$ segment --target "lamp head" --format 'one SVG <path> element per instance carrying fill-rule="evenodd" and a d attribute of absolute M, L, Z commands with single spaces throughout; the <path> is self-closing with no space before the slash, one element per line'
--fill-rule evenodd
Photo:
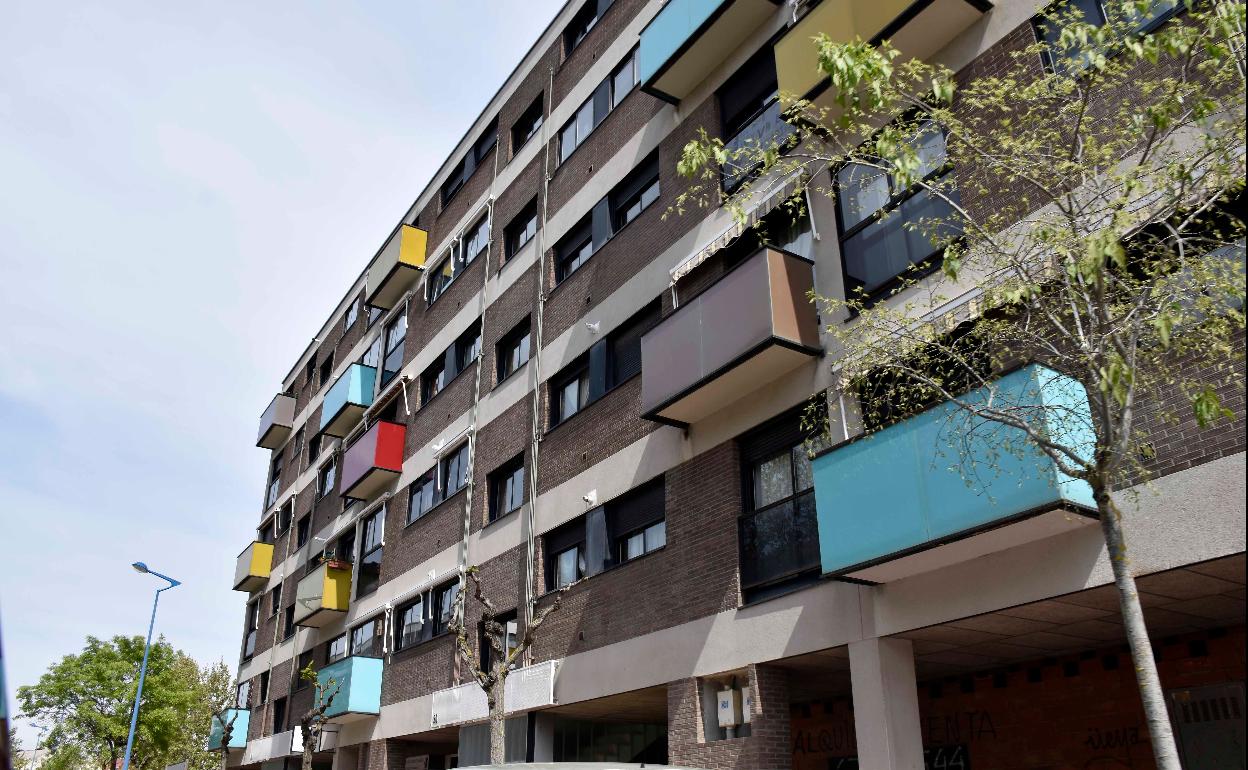
<path fill-rule="evenodd" d="M 131 565 L 137 572 L 147 574 L 149 570 L 146 564 L 142 562 L 136 562 Z"/>

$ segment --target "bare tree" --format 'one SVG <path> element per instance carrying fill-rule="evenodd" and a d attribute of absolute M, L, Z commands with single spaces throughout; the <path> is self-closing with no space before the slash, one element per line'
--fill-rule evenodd
<path fill-rule="evenodd" d="M 313 756 L 317 749 L 324 726 L 327 720 L 326 716 L 341 688 L 341 683 L 332 678 L 322 682 L 317 671 L 310 664 L 300 671 L 300 677 L 313 685 L 314 693 L 312 706 L 300 716 L 298 722 L 303 744 L 301 766 L 302 770 L 312 770 Z"/>
<path fill-rule="evenodd" d="M 474 599 L 482 606 L 483 643 L 488 644 L 491 652 L 488 667 L 483 667 L 483 656 L 474 652 L 467 629 L 465 612 L 467 591 L 460 590 L 456 598 L 455 618 L 450 625 L 456 636 L 456 649 L 459 657 L 469 673 L 486 694 L 489 718 L 490 762 L 496 764 L 505 763 L 505 683 L 512 670 L 518 667 L 535 640 L 542 625 L 550 614 L 561 609 L 563 596 L 575 583 L 564 586 L 557 591 L 552 602 L 536 613 L 512 647 L 508 646 L 508 635 L 506 625 L 498 621 L 499 612 L 493 601 L 485 595 L 479 569 L 475 564 L 465 570 L 465 575 L 471 581 Z"/>
<path fill-rule="evenodd" d="M 212 717 L 215 724 L 220 726 L 221 732 L 220 746 L 218 750 L 221 755 L 222 768 L 228 767 L 228 760 L 231 741 L 240 706 L 237 701 L 238 684 L 236 679 L 232 684 L 228 694 L 215 704 Z"/>
<path fill-rule="evenodd" d="M 931 201 L 922 217 L 904 222 L 907 239 L 928 242 L 937 258 L 915 262 L 893 289 L 846 286 L 844 298 L 819 296 L 834 366 L 831 405 L 856 401 L 869 430 L 943 402 L 952 404 L 946 432 L 968 485 L 980 485 L 994 464 L 992 455 L 968 458 L 969 436 L 991 434 L 995 453 L 1043 455 L 1067 477 L 1087 483 L 1099 517 L 1158 768 L 1178 770 L 1179 760 L 1135 584 L 1119 495 L 1147 477 L 1162 434 L 1181 421 L 1206 426 L 1235 416 L 1226 404 L 1242 404 L 1244 349 L 1244 226 L 1240 211 L 1244 186 L 1245 108 L 1244 3 L 1227 0 L 1191 5 L 1180 18 L 1152 29 L 1157 4 L 1146 0 L 1115 5 L 1103 26 L 1062 7 L 1043 15 L 1041 40 L 1013 54 L 1003 71 L 959 80 L 946 68 L 903 58 L 887 44 L 837 43 L 823 34 L 812 43 L 836 96 L 831 108 L 788 99 L 792 136 L 733 149 L 704 132 L 684 149 L 679 171 L 700 182 L 675 205 L 727 205 L 739 212 L 792 177 L 813 181 L 798 190 L 831 195 L 853 221 L 888 222 L 888 200 Z M 1070 398 L 1034 398 L 1000 387 L 1004 371 L 1030 361 L 1059 374 L 1039 387 L 1077 383 L 1085 407 L 1070 409 Z M 719 191 L 723 170 L 758 175 L 730 197 Z"/>

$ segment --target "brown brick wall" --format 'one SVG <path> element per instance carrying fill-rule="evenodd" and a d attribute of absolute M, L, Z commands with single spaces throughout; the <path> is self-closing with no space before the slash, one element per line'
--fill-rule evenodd
<path fill-rule="evenodd" d="M 453 686 L 454 654 L 453 640 L 450 635 L 443 635 L 392 654 L 387 665 L 383 678 L 381 702 L 383 706 Z"/>
<path fill-rule="evenodd" d="M 461 542 L 463 531 L 463 507 L 465 503 L 466 488 L 452 496 L 409 525 L 406 521 L 409 493 L 409 489 L 405 487 L 397 492 L 388 503 L 386 526 L 386 542 L 381 575 L 383 581 L 388 581 L 412 569 L 446 549 Z"/>
<path fill-rule="evenodd" d="M 549 115 L 550 103 L 548 90 L 552 71 L 559 66 L 561 44 L 557 42 L 550 46 L 531 71 L 527 73 L 512 95 L 499 110 L 499 146 L 505 149 L 501 164 L 512 159 L 519 148 L 511 145 L 511 130 L 517 120 L 533 103 L 540 94 L 543 98 L 543 116 Z M 536 141 L 536 136 L 529 141 Z"/>
<path fill-rule="evenodd" d="M 563 52 L 563 61 L 554 77 L 554 104 L 561 102 L 570 90 L 583 78 L 605 48 L 621 34 L 623 30 L 646 4 L 649 0 L 616 0 L 581 43 L 572 52 Z M 562 35 L 556 45 L 556 50 L 562 51 L 563 44 Z M 584 5 L 584 1 L 593 2 L 593 0 L 584 0 L 578 8 Z"/>
<path fill-rule="evenodd" d="M 473 469 L 474 494 L 471 532 L 479 531 L 488 522 L 489 484 L 489 474 L 518 455 L 525 455 L 526 487 L 532 465 L 529 450 L 531 430 L 532 400 L 528 396 L 515 403 L 502 414 L 484 426 L 477 436 Z"/>
<path fill-rule="evenodd" d="M 749 667 L 750 686 L 755 694 L 755 707 L 751 717 L 750 736 L 710 741 L 705 740 L 699 687 L 703 684 L 697 679 L 685 679 L 668 685 L 668 724 L 669 764 L 719 770 L 789 770 L 792 760 L 788 678 L 785 671 L 765 665 Z"/>

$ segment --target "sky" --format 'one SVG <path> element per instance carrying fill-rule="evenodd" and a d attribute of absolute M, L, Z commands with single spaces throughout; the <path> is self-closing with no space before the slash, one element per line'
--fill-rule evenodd
<path fill-rule="evenodd" d="M 424 0 L 359 2 L 17 2 L 7 4 L 0 33 L 0 481 L 0 610 L 10 708 L 18 685 L 33 684 L 50 664 L 81 649 L 86 635 L 144 634 L 158 580 L 129 568 L 140 560 L 184 583 L 162 595 L 156 631 L 201 662 L 237 663 L 246 595 L 230 591 L 235 559 L 258 525 L 267 452 L 253 447 L 259 418 L 293 364 L 384 239 L 556 12 L 563 0 Z M 28 749 L 35 733 L 22 729 Z"/>

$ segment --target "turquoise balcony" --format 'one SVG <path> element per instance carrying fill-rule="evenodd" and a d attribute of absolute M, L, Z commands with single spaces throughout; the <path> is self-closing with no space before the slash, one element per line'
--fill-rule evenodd
<path fill-rule="evenodd" d="M 231 725 L 231 732 L 228 745 L 228 749 L 243 749 L 247 746 L 249 722 L 249 709 L 228 709 L 222 714 L 222 718 Z M 219 751 L 222 747 L 222 742 L 224 730 L 221 720 L 213 715 L 207 746 L 208 751 Z"/>
<path fill-rule="evenodd" d="M 835 447 L 813 460 L 821 562 L 824 573 L 881 583 L 940 568 L 1094 524 L 1091 487 L 1062 473 L 1053 461 L 1032 447 L 1020 430 L 974 418 L 953 404 L 942 404 L 864 437 Z M 1090 453 L 1095 442 L 1086 394 L 1079 382 L 1034 364 L 1007 375 L 994 384 L 993 405 L 1005 405 L 1065 443 L 1083 447 Z M 966 394 L 966 403 L 986 399 L 987 389 Z"/>
<path fill-rule="evenodd" d="M 348 367 L 326 393 L 322 407 L 320 425 L 321 433 L 337 437 L 345 437 L 362 417 L 364 412 L 372 403 L 377 373 L 375 368 L 356 363 Z"/>
<path fill-rule="evenodd" d="M 327 719 L 338 724 L 379 715 L 383 660 L 375 657 L 351 656 L 327 665 L 318 672 L 320 682 L 325 683 L 332 679 L 338 689 L 326 714 Z"/>
<path fill-rule="evenodd" d="M 780 3 L 769 0 L 670 0 L 641 33 L 639 47 L 639 75 L 643 90 L 659 98 L 675 103 L 685 98 L 755 32 L 777 14 Z"/>

